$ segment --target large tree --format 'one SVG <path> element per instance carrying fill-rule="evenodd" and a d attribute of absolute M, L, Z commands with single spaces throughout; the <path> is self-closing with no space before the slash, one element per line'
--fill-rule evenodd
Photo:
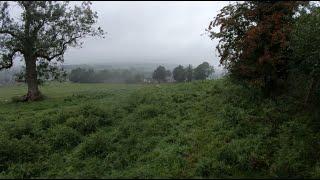
<path fill-rule="evenodd" d="M 303 4 L 306 2 L 292 1 L 246 1 L 244 2 L 238 2 L 235 4 L 231 4 L 223 8 L 220 12 L 210 24 L 208 29 L 210 33 L 211 38 L 216 38 L 220 39 L 217 47 L 220 57 L 220 63 L 226 66 L 233 77 L 243 80 L 259 87 L 269 96 L 271 91 L 277 89 L 278 85 L 285 81 L 287 77 L 289 51 L 288 50 L 290 34 L 294 20 L 294 16 L 298 9 L 299 5 Z M 220 27 L 219 31 L 215 33 L 215 27 Z"/>
<path fill-rule="evenodd" d="M 82 42 L 79 40 L 85 37 L 92 36 L 103 35 L 103 30 L 99 27 L 95 29 L 94 25 L 97 21 L 97 13 L 91 10 L 91 2 L 84 2 L 79 6 L 71 7 L 68 2 L 42 1 L 19 1 L 14 4 L 1 1 L 0 6 L 0 70 L 12 67 L 14 59 L 19 55 L 24 59 L 26 70 L 26 80 L 28 87 L 28 91 L 23 100 L 36 100 L 42 97 L 38 87 L 37 76 L 37 63 L 39 60 L 51 62 L 52 61 L 64 62 L 64 54 L 69 46 L 81 46 Z M 18 16 L 12 16 L 10 9 L 14 7 L 20 8 L 21 12 Z"/>

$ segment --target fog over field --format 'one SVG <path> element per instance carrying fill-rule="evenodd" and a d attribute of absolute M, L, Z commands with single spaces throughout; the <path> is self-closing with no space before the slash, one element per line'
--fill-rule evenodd
<path fill-rule="evenodd" d="M 161 63 L 188 64 L 198 65 L 204 61 L 207 61 L 215 66 L 218 66 L 218 59 L 215 49 L 217 42 L 216 40 L 212 41 L 205 33 L 210 21 L 217 14 L 218 10 L 230 2 L 221 2 L 97 2 L 92 2 L 92 7 L 98 14 L 98 25 L 102 27 L 107 34 L 105 39 L 95 38 L 91 38 L 85 39 L 82 48 L 70 48 L 65 55 L 65 63 L 70 64 L 124 62 L 138 62 Z"/>

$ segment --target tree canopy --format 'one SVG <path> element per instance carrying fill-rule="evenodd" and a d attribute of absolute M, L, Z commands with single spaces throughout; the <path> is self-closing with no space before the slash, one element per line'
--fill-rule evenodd
<path fill-rule="evenodd" d="M 260 87 L 268 94 L 273 90 L 277 89 L 279 83 L 287 78 L 288 68 L 288 61 L 289 53 L 288 49 L 290 34 L 294 20 L 294 16 L 300 5 L 307 3 L 299 1 L 246 1 L 228 5 L 221 9 L 219 14 L 211 21 L 208 30 L 212 39 L 216 38 L 220 39 L 217 48 L 220 58 L 220 63 L 224 65 L 230 72 L 233 77 L 244 80 L 255 86 Z M 213 31 L 215 26 L 220 28 L 218 32 Z"/>

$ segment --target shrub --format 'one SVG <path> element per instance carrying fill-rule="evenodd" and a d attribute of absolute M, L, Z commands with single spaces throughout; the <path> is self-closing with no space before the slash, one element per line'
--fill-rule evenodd
<path fill-rule="evenodd" d="M 12 162 L 16 160 L 14 144 L 13 143 L 9 137 L 9 135 L 2 132 L 0 135 L 0 170 L 1 172 L 6 170 L 7 168 L 8 162 Z"/>
<path fill-rule="evenodd" d="M 83 135 L 86 135 L 92 133 L 96 131 L 100 124 L 100 118 L 96 116 L 92 115 L 85 117 L 83 115 L 79 115 L 81 116 L 73 117 L 69 118 L 66 122 L 65 124 L 70 127 L 71 127 L 79 132 Z"/>
<path fill-rule="evenodd" d="M 33 136 L 35 127 L 34 125 L 31 121 L 33 120 L 29 119 L 20 119 L 15 122 L 10 122 L 7 124 L 6 125 L 6 130 L 9 134 L 11 137 L 21 139 L 23 135 Z"/>
<path fill-rule="evenodd" d="M 55 149 L 64 149 L 68 150 L 74 147 L 80 143 L 82 138 L 81 137 L 80 133 L 73 129 L 69 127 L 61 125 L 59 125 L 49 129 L 49 130 L 47 134 L 45 134 L 45 138 L 49 141 L 50 145 Z"/>
<path fill-rule="evenodd" d="M 159 109 L 160 108 L 154 105 L 142 105 L 135 111 L 137 111 L 136 113 L 139 117 L 147 119 L 148 118 L 153 118 L 157 116 L 157 115 L 161 113 Z"/>
<path fill-rule="evenodd" d="M 91 116 L 93 115 L 103 118 L 107 118 L 108 114 L 102 109 L 98 107 L 87 104 L 85 105 L 81 107 L 80 106 L 79 113 L 81 114 L 85 117 Z"/>
<path fill-rule="evenodd" d="M 12 163 L 16 163 L 31 162 L 36 161 L 41 154 L 46 152 L 46 148 L 45 147 L 38 144 L 29 137 L 27 136 L 23 136 L 20 140 L 13 138 L 15 139 L 10 139 L 8 135 L 3 133 L 1 134 L 0 135 L 0 170 L 2 171 L 7 169 Z"/>
<path fill-rule="evenodd" d="M 5 178 L 12 179 L 10 178 L 19 179 L 29 179 L 33 177 L 38 177 L 41 172 L 45 170 L 45 168 L 42 163 L 36 162 L 38 163 L 34 163 L 26 162 L 27 163 L 12 164 L 8 169 L 8 174 L 3 177 Z"/>
<path fill-rule="evenodd" d="M 109 139 L 105 134 L 103 131 L 99 131 L 99 132 L 92 134 L 87 138 L 85 140 L 79 147 L 77 153 L 80 158 L 92 157 L 94 156 L 101 157 L 105 157 L 108 153 L 109 143 Z"/>
<path fill-rule="evenodd" d="M 229 177 L 232 175 L 231 171 L 231 167 L 223 162 L 210 159 L 202 159 L 196 164 L 196 168 L 195 172 L 197 176 L 208 178 L 212 177 L 219 178 L 224 178 Z"/>

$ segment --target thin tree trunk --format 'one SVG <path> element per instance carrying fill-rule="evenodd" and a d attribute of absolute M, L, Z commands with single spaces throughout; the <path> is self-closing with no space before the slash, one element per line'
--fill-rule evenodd
<path fill-rule="evenodd" d="M 25 95 L 24 100 L 29 101 L 33 101 L 41 99 L 41 94 L 38 88 L 37 78 L 36 63 L 36 59 L 34 58 L 29 57 L 25 57 L 26 67 L 26 74 L 25 76 L 28 88 L 28 92 L 26 96 Z"/>

